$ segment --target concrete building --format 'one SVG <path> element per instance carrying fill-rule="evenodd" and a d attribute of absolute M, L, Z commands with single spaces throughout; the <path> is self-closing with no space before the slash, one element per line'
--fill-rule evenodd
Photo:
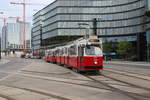
<path fill-rule="evenodd" d="M 145 26 L 145 12 L 147 8 L 147 4 L 148 0 L 55 0 L 55 1 L 46 7 L 39 11 L 34 15 L 32 33 L 32 44 L 33 50 L 38 51 L 42 48 L 48 48 L 59 45 L 61 43 L 63 43 L 80 37 L 83 36 L 88 33 L 85 28 L 81 27 L 79 27 L 78 23 L 85 23 L 89 24 L 91 28 L 90 32 L 92 32 L 93 27 L 92 22 L 93 24 L 93 18 L 94 18 L 98 19 L 97 26 L 97 33 L 100 38 L 104 38 L 104 40 L 111 41 L 119 42 L 122 41 L 130 41 L 135 48 L 134 52 L 137 57 L 137 60 L 143 61 L 147 61 L 148 60 L 147 53 L 147 46 Z"/>
<path fill-rule="evenodd" d="M 22 42 L 23 34 L 22 36 L 23 32 L 23 22 L 19 21 L 15 22 L 17 23 L 7 23 L 7 25 L 3 27 L 2 32 L 2 49 L 3 51 L 14 50 L 18 50 L 23 48 L 23 40 Z M 30 23 L 26 23 L 26 40 L 29 40 L 30 39 L 31 31 L 31 27 Z"/>
<path fill-rule="evenodd" d="M 8 34 L 7 30 L 7 26 L 3 26 L 2 28 L 1 41 L 1 50 L 4 51 L 8 48 L 8 36 L 7 32 Z"/>
<path fill-rule="evenodd" d="M 26 40 L 26 48 L 29 50 L 31 50 L 31 40 Z"/>

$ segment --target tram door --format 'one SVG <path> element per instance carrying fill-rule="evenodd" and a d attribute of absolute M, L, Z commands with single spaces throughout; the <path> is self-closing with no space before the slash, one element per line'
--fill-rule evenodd
<path fill-rule="evenodd" d="M 65 59 L 65 64 L 69 65 L 69 49 L 67 48 L 65 48 L 66 55 L 67 57 Z"/>
<path fill-rule="evenodd" d="M 83 67 L 84 63 L 84 48 L 80 46 L 78 48 L 78 64 L 79 68 Z"/>

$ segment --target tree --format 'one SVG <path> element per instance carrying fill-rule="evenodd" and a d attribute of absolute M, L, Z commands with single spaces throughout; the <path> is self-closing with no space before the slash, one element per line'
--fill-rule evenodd
<path fill-rule="evenodd" d="M 112 41 L 108 41 L 110 42 L 106 41 L 104 44 L 103 42 L 103 52 L 107 53 L 114 52 L 115 51 L 116 47 Z"/>
<path fill-rule="evenodd" d="M 120 43 L 119 41 L 118 48 L 116 51 L 118 54 L 122 55 L 126 58 L 131 57 L 133 55 L 134 49 L 132 45 L 133 44 L 127 41 L 121 41 Z"/>

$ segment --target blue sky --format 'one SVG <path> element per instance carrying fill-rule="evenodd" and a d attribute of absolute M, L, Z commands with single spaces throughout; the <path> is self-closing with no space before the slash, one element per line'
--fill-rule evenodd
<path fill-rule="evenodd" d="M 23 2 L 23 0 L 1 0 L 0 5 L 0 12 L 4 12 L 4 14 L 0 14 L 0 17 L 16 17 L 16 16 L 18 17 L 22 17 L 23 13 L 21 12 L 23 11 L 22 8 L 24 8 L 20 5 L 11 5 L 10 2 Z M 39 6 L 35 5 L 29 5 L 28 7 L 27 5 L 26 12 L 26 16 L 27 16 L 26 20 L 30 22 L 32 21 L 32 17 L 35 12 L 36 14 L 36 12 L 44 7 L 43 5 Z M 47 5 L 56 0 L 25 0 L 26 2 L 31 3 L 38 3 L 47 4 Z M 0 18 L 0 27 L 4 26 L 3 25 L 3 22 Z M 13 21 L 9 21 L 9 20 L 6 22 L 11 22 Z"/>

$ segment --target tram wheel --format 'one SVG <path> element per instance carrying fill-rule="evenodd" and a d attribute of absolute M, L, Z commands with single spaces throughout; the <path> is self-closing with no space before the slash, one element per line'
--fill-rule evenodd
<path fill-rule="evenodd" d="M 99 70 L 94 71 L 97 73 L 95 74 L 101 75 L 101 71 Z"/>
<path fill-rule="evenodd" d="M 73 66 L 72 70 L 75 72 L 75 68 Z"/>
<path fill-rule="evenodd" d="M 79 69 L 75 68 L 72 68 L 73 71 L 77 73 L 80 73 Z"/>

